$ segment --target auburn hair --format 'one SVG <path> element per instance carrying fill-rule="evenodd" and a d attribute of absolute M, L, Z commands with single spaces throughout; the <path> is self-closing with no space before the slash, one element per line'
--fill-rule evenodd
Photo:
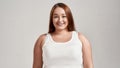
<path fill-rule="evenodd" d="M 49 29 L 48 33 L 53 33 L 55 30 L 55 28 L 53 24 L 53 16 L 54 10 L 58 7 L 63 8 L 66 14 L 68 22 L 68 26 L 67 27 L 68 31 L 75 31 L 76 30 L 75 27 L 73 17 L 70 9 L 66 4 L 62 3 L 58 3 L 54 5 L 51 10 L 50 14 L 49 25 Z"/>

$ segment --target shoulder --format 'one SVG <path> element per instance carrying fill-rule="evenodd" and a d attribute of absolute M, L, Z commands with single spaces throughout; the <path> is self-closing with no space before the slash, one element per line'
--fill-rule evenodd
<path fill-rule="evenodd" d="M 83 33 L 79 32 L 78 31 L 78 35 L 79 39 L 86 39 L 85 35 Z"/>
<path fill-rule="evenodd" d="M 46 34 L 41 34 L 36 41 L 35 45 L 40 46 L 42 46 L 44 44 L 44 40 L 45 40 L 47 34 L 45 33 Z"/>
<path fill-rule="evenodd" d="M 41 34 L 38 39 L 40 40 L 44 40 L 47 34 L 45 33 L 46 34 Z"/>
<path fill-rule="evenodd" d="M 87 45 L 85 44 L 90 45 L 90 43 L 88 39 L 83 33 L 79 32 L 78 31 L 78 36 L 82 43 L 82 44 L 86 46 Z"/>

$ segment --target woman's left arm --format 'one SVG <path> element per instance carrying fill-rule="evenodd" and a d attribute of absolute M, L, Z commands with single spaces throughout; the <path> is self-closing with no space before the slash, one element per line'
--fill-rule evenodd
<path fill-rule="evenodd" d="M 89 41 L 88 40 L 83 34 L 79 33 L 78 35 L 80 40 L 82 41 L 82 46 L 83 60 L 83 67 L 86 68 L 93 68 L 94 67 L 93 64 L 92 53 L 92 49 Z"/>

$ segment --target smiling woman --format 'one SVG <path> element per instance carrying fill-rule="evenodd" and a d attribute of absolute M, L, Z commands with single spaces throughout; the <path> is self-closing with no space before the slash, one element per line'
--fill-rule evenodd
<path fill-rule="evenodd" d="M 51 11 L 50 15 L 50 19 L 49 24 L 50 22 L 49 29 L 49 33 L 56 31 L 55 30 L 55 28 L 53 24 L 54 20 L 54 17 L 59 17 L 61 13 L 61 17 L 60 20 L 64 18 L 65 21 L 68 22 L 69 22 L 67 27 L 68 31 L 75 31 L 75 27 L 73 17 L 69 7 L 66 5 L 62 3 L 60 3 L 55 5 L 54 5 Z"/>
<path fill-rule="evenodd" d="M 57 30 L 66 29 L 67 31 L 67 28 L 66 28 L 68 24 L 68 22 L 64 9 L 63 9 L 59 7 L 55 9 L 53 15 L 53 23 L 55 27 Z"/>
<path fill-rule="evenodd" d="M 76 31 L 75 28 L 73 19 L 72 14 L 69 7 L 63 3 L 58 3 L 54 5 L 51 11 L 50 16 L 49 26 L 49 30 L 47 34 L 40 35 L 40 36 L 36 42 L 34 48 L 34 55 L 33 68 L 43 68 L 41 67 L 48 68 L 93 68 L 93 63 L 92 59 L 91 46 L 89 42 L 84 35 L 79 32 Z"/>

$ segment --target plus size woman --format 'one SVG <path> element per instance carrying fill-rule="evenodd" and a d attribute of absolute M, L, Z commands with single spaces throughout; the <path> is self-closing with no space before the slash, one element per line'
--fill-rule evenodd
<path fill-rule="evenodd" d="M 40 36 L 37 40 L 35 44 L 34 49 L 33 68 L 93 68 L 92 52 L 90 43 L 85 36 L 81 33 L 76 31 L 75 28 L 74 21 L 70 9 L 66 4 L 62 3 L 56 3 L 52 8 L 50 14 L 49 29 L 48 33 L 40 35 Z"/>

